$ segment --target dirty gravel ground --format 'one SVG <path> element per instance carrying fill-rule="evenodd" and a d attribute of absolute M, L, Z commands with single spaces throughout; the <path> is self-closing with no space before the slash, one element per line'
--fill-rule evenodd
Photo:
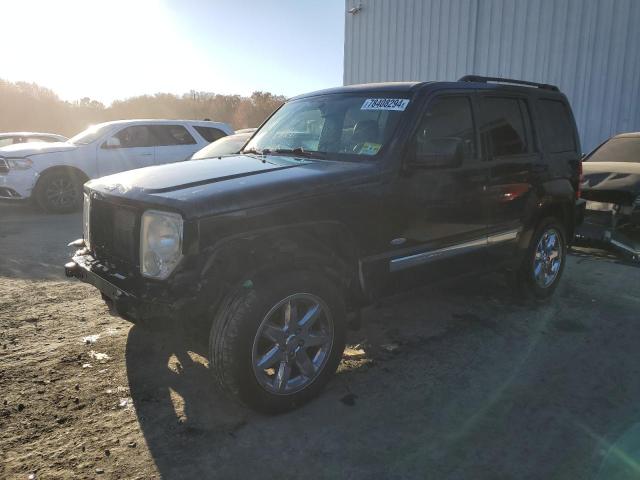
<path fill-rule="evenodd" d="M 0 207 L 0 478 L 25 479 L 35 472 L 35 478 L 262 478 L 609 479 L 637 478 L 640 467 L 640 327 L 640 269 L 594 251 L 579 251 L 571 256 L 561 287 L 550 304 L 535 305 L 514 303 L 502 275 L 464 279 L 436 288 L 427 288 L 386 301 L 365 312 L 363 329 L 351 335 L 351 348 L 334 380 L 318 400 L 292 413 L 274 417 L 263 416 L 231 404 L 209 382 L 205 352 L 179 332 L 148 333 L 108 314 L 95 288 L 62 278 L 61 267 L 68 253 L 64 243 L 81 235 L 79 215 L 45 216 L 24 208 Z"/>

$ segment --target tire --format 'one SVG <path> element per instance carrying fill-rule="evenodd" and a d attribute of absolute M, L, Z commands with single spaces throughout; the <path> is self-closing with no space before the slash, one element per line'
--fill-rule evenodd
<path fill-rule="evenodd" d="M 44 174 L 36 186 L 35 198 L 38 205 L 42 210 L 48 213 L 69 213 L 79 210 L 82 204 L 82 180 L 76 175 L 71 172 L 65 171 L 56 171 Z"/>
<path fill-rule="evenodd" d="M 215 315 L 210 332 L 209 349 L 210 368 L 217 385 L 232 398 L 247 406 L 264 413 L 282 413 L 302 405 L 317 396 L 338 367 L 345 345 L 346 326 L 344 301 L 340 292 L 329 279 L 320 274 L 306 271 L 293 271 L 275 276 L 265 276 L 254 280 L 250 288 L 242 287 L 229 295 Z"/>
<path fill-rule="evenodd" d="M 564 226 L 555 217 L 547 217 L 538 224 L 517 274 L 517 282 L 521 296 L 543 300 L 549 298 L 554 292 L 558 285 L 565 267 L 567 252 L 566 234 Z M 542 242 L 546 238 L 546 243 Z"/>

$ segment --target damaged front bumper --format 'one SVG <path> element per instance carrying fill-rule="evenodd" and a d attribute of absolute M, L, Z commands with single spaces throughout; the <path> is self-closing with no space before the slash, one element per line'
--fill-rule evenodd
<path fill-rule="evenodd" d="M 66 276 L 76 278 L 97 288 L 112 312 L 133 323 L 152 321 L 172 320 L 183 319 L 188 311 L 194 310 L 196 304 L 194 296 L 189 295 L 187 288 L 181 283 L 174 283 L 166 284 L 158 282 L 150 282 L 142 278 L 116 271 L 113 267 L 101 262 L 92 255 L 80 239 L 69 245 L 78 248 L 70 261 L 64 265 Z"/>
<path fill-rule="evenodd" d="M 587 201 L 583 224 L 576 230 L 576 241 L 581 244 L 600 246 L 612 249 L 634 261 L 640 261 L 640 205 L 623 205 L 612 203 L 593 201 Z"/>

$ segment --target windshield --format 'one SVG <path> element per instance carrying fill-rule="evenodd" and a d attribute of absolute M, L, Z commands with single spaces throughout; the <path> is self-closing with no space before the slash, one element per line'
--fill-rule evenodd
<path fill-rule="evenodd" d="M 78 145 L 85 145 L 90 143 L 101 137 L 110 127 L 110 125 L 93 125 L 85 130 L 69 139 L 68 142 Z"/>
<path fill-rule="evenodd" d="M 238 153 L 251 136 L 251 133 L 247 133 L 243 134 L 239 134 L 227 136 L 217 140 L 195 153 L 192 157 L 192 159 L 202 159 L 234 154 Z"/>
<path fill-rule="evenodd" d="M 308 154 L 323 156 L 330 153 L 333 158 L 348 160 L 376 157 L 391 137 L 403 112 L 409 104 L 409 99 L 379 95 L 351 95 L 335 94 L 316 97 L 304 98 L 287 103 L 271 117 L 246 146 L 243 152 Z"/>
<path fill-rule="evenodd" d="M 588 157 L 585 161 L 592 162 L 640 162 L 640 138 L 627 137 L 629 138 L 614 138 L 609 140 L 602 145 Z"/>

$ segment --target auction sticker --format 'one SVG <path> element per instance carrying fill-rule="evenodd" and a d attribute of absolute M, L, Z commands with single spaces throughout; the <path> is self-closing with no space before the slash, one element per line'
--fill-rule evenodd
<path fill-rule="evenodd" d="M 409 99 L 395 98 L 373 98 L 369 99 L 366 99 L 362 105 L 361 110 L 379 110 L 400 111 L 404 111 L 409 103 Z"/>

